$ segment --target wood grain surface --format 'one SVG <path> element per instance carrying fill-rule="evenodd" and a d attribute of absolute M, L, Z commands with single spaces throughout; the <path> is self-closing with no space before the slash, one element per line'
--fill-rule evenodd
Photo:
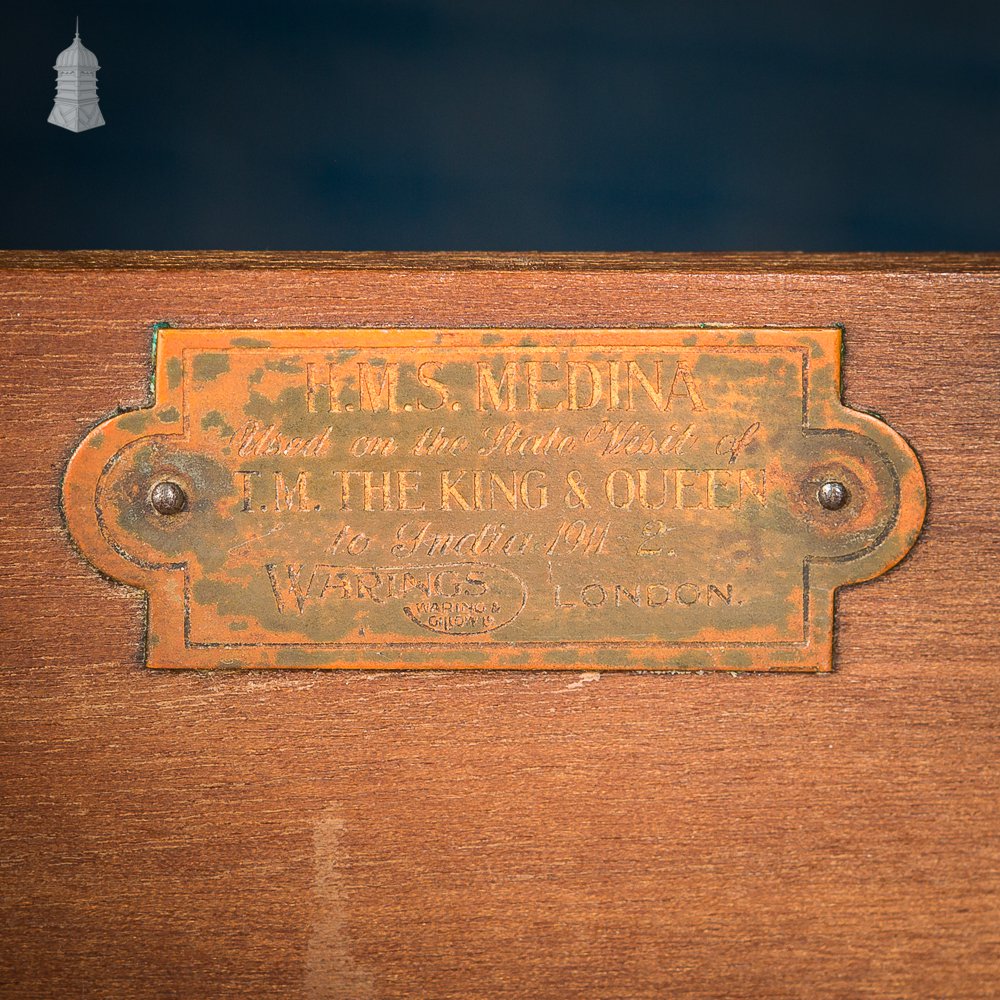
<path fill-rule="evenodd" d="M 274 997 L 309 998 L 996 997 L 1000 991 L 997 704 L 1000 352 L 1000 257 L 732 256 L 53 254 L 0 254 L 0 908 L 0 995 L 7 997 Z M 141 665 L 143 595 L 100 578 L 70 546 L 57 504 L 63 467 L 84 430 L 113 410 L 147 401 L 152 324 L 196 327 L 760 325 L 844 325 L 846 402 L 877 411 L 919 451 L 931 495 L 927 525 L 912 554 L 888 576 L 840 593 L 836 669 L 830 676 L 147 672 Z"/>

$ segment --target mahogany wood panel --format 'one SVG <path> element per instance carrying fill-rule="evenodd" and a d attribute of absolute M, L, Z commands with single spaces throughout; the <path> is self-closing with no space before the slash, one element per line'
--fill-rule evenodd
<path fill-rule="evenodd" d="M 992 997 L 1000 991 L 1000 928 L 997 781 L 1000 344 L 1000 257 L 732 256 L 0 254 L 0 908 L 0 996 L 303 998 Z M 85 429 L 113 410 L 146 401 L 152 324 L 196 327 L 742 324 L 846 327 L 845 401 L 878 411 L 918 449 L 931 496 L 925 533 L 905 562 L 885 577 L 841 593 L 836 672 L 825 676 L 149 672 L 142 668 L 143 596 L 100 578 L 69 545 L 57 503 L 63 466 Z"/>

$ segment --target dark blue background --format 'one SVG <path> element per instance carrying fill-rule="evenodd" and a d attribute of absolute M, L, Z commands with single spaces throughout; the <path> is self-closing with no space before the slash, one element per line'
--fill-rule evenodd
<path fill-rule="evenodd" d="M 0 245 L 9 248 L 860 250 L 1000 250 L 1000 27 L 995 4 L 749 2 L 718 3 L 448 0 L 340 0 L 333 2 L 154 4 L 19 3 L 3 12 L 0 69 Z M 54 56 L 70 42 L 77 12 L 83 40 L 100 58 L 99 90 L 107 127 L 76 135 L 45 123 L 54 93 Z"/>

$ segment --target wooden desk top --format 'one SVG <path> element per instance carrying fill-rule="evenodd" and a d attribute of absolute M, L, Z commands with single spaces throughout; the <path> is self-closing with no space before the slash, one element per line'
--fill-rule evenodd
<path fill-rule="evenodd" d="M 4 807 L 0 821 L 0 995 L 14 997 L 605 997 L 995 997 L 1000 936 L 997 780 L 1000 475 L 1000 256 L 181 254 L 0 253 L 0 770 Z M 153 673 L 142 668 L 143 594 L 99 577 L 68 543 L 58 504 L 62 468 L 85 430 L 112 410 L 146 402 L 152 327 L 160 321 L 187 327 L 744 324 L 845 327 L 845 402 L 881 413 L 920 453 L 930 496 L 925 533 L 900 568 L 839 596 L 836 671 L 822 676 L 457 673 Z"/>

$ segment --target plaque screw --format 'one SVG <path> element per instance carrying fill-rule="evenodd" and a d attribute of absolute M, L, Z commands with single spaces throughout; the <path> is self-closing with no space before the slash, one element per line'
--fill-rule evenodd
<path fill-rule="evenodd" d="M 187 496 L 181 486 L 174 482 L 167 480 L 157 483 L 153 488 L 150 495 L 150 501 L 153 508 L 159 515 L 173 515 L 181 513 L 187 509 Z"/>
<path fill-rule="evenodd" d="M 841 509 L 846 505 L 849 499 L 849 492 L 843 483 L 835 481 L 827 481 L 820 486 L 817 496 L 821 506 L 827 510 L 834 511 Z"/>

